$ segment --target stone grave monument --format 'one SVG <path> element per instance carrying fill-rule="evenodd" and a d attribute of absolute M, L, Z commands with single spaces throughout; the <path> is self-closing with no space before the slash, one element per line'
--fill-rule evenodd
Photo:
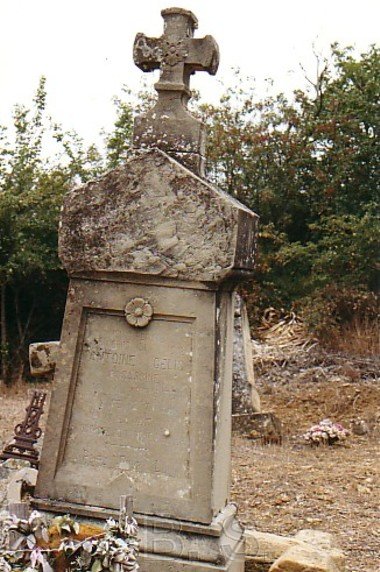
<path fill-rule="evenodd" d="M 70 280 L 53 390 L 33 505 L 41 510 L 77 515 L 83 519 L 103 519 L 118 514 L 120 495 L 133 495 L 141 536 L 141 572 L 197 572 L 216 571 L 243 572 L 244 568 L 244 541 L 234 505 L 229 504 L 233 327 L 233 290 L 239 281 L 251 275 L 254 263 L 257 215 L 206 181 L 204 177 L 205 132 L 203 124 L 191 116 L 187 108 L 190 74 L 202 70 L 215 74 L 218 66 L 218 46 L 209 35 L 202 39 L 192 38 L 198 22 L 192 13 L 177 7 L 162 11 L 165 24 L 163 37 L 152 39 L 138 33 L 134 47 L 134 62 L 145 71 L 160 68 L 157 105 L 147 115 L 136 120 L 134 138 L 136 148 L 122 166 L 89 183 L 69 191 L 65 197 L 59 233 L 59 253 Z"/>

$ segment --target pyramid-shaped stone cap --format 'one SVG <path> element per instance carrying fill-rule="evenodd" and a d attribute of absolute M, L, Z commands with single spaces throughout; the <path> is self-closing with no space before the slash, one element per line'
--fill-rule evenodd
<path fill-rule="evenodd" d="M 113 170 L 98 179 L 69 191 L 65 197 L 59 233 L 59 252 L 63 265 L 71 275 L 92 272 L 118 272 L 167 277 L 194 281 L 219 282 L 233 276 L 248 275 L 253 271 L 254 262 L 257 215 L 228 195 L 197 176 L 160 150 L 137 151 L 124 165 Z"/>

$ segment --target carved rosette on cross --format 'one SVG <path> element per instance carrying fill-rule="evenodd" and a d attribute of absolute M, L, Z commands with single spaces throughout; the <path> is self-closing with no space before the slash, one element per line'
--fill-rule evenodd
<path fill-rule="evenodd" d="M 212 75 L 216 74 L 219 63 L 219 48 L 213 37 L 208 35 L 203 38 L 194 38 L 194 32 L 198 25 L 197 19 L 192 12 L 179 8 L 169 8 L 161 12 L 164 19 L 164 34 L 159 38 L 151 38 L 141 33 L 136 36 L 133 52 L 135 64 L 145 72 L 161 69 L 159 81 L 154 85 L 159 97 L 155 107 L 145 115 L 136 118 L 134 129 L 134 147 L 145 148 L 156 147 L 160 148 L 199 175 L 204 176 L 205 134 L 204 124 L 189 113 L 187 104 L 191 96 L 190 83 L 190 76 L 197 71 L 206 71 Z"/>

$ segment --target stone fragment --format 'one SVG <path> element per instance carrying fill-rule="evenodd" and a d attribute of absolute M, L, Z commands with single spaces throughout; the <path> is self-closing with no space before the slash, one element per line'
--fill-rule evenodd
<path fill-rule="evenodd" d="M 49 341 L 47 342 L 43 342 L 33 343 L 29 345 L 29 361 L 31 374 L 34 376 L 45 376 L 52 375 L 55 369 L 57 353 L 59 349 L 59 341 Z"/>
<path fill-rule="evenodd" d="M 35 487 L 37 479 L 38 470 L 30 467 L 24 467 L 11 476 L 7 488 L 7 497 L 8 503 L 21 503 L 23 495 L 25 488 L 32 489 Z"/>
<path fill-rule="evenodd" d="M 368 423 L 363 419 L 353 419 L 351 422 L 351 429 L 352 433 L 359 436 L 363 436 L 368 434 L 370 433 L 370 429 Z"/>
<path fill-rule="evenodd" d="M 15 459 L 11 458 L 6 460 L 0 464 L 2 474 L 4 470 L 8 472 L 25 468 L 29 468 L 31 466 L 29 461 L 21 459 Z"/>
<path fill-rule="evenodd" d="M 261 407 L 260 398 L 255 385 L 251 337 L 247 309 L 244 301 L 239 294 L 235 293 L 234 330 L 234 346 L 232 412 L 235 413 L 242 413 L 261 412 Z"/>
<path fill-rule="evenodd" d="M 288 537 L 247 529 L 245 533 L 246 545 L 246 572 L 267 572 L 271 563 L 270 572 L 343 572 L 345 568 L 345 558 L 343 553 L 337 546 L 333 535 L 325 532 L 306 529 L 299 531 L 294 537 Z"/>
<path fill-rule="evenodd" d="M 330 533 L 323 531 L 311 529 L 303 529 L 295 534 L 295 538 L 301 542 L 305 542 L 314 546 L 320 549 L 329 550 L 338 548 L 334 535 Z"/>
<path fill-rule="evenodd" d="M 287 537 L 250 529 L 245 529 L 246 549 L 246 555 L 257 562 L 272 563 L 288 549 L 298 545 L 299 541 L 294 537 Z"/>
<path fill-rule="evenodd" d="M 240 413 L 232 415 L 233 428 L 235 431 L 239 431 L 253 438 L 260 438 L 262 445 L 271 444 L 282 444 L 282 424 L 279 418 L 272 412 L 261 412 L 259 413 Z"/>
<path fill-rule="evenodd" d="M 339 551 L 332 551 L 318 550 L 315 546 L 304 543 L 290 548 L 281 556 L 276 560 L 270 568 L 268 572 L 344 572 L 344 559 Z"/>

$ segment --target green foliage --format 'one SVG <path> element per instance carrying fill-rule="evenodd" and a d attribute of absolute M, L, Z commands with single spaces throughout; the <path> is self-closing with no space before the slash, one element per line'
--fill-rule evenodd
<path fill-rule="evenodd" d="M 64 298 L 66 278 L 61 268 L 57 253 L 57 239 L 58 219 L 63 195 L 75 181 L 85 180 L 100 171 L 100 156 L 93 147 L 86 151 L 77 135 L 65 133 L 57 125 L 53 125 L 46 113 L 46 100 L 45 79 L 41 78 L 31 110 L 19 105 L 14 108 L 14 142 L 9 141 L 5 130 L 1 130 L 0 173 L 0 281 L 3 312 L 1 318 L 2 373 L 5 377 L 11 368 L 4 367 L 12 362 L 13 370 L 22 364 L 26 345 L 32 335 L 39 332 L 41 336 L 58 335 Z M 45 147 L 55 141 L 59 146 L 60 157 L 50 161 L 45 156 Z M 50 310 L 47 304 L 48 300 L 51 304 Z"/>
<path fill-rule="evenodd" d="M 211 131 L 208 154 L 209 160 L 209 175 L 219 185 L 256 211 L 261 217 L 259 249 L 260 256 L 254 288 L 256 305 L 294 306 L 310 315 L 314 300 L 323 298 L 324 293 L 336 297 L 330 323 L 351 319 L 364 306 L 351 304 L 352 312 L 345 312 L 341 297 L 360 298 L 363 293 L 376 291 L 378 275 L 379 224 L 376 210 L 379 194 L 379 145 L 380 51 L 373 46 L 359 59 L 354 58 L 350 49 L 341 50 L 334 44 L 330 64 L 324 63 L 309 91 L 296 91 L 292 102 L 281 94 L 258 102 L 253 92 L 240 88 L 228 90 L 218 106 L 204 105 L 200 109 Z M 322 302 L 318 314 L 321 321 L 326 322 Z M 317 327 L 318 321 L 315 311 L 311 323 Z"/>
<path fill-rule="evenodd" d="M 132 147 L 133 133 L 133 123 L 136 116 L 144 113 L 154 105 L 155 101 L 155 94 L 144 84 L 144 88 L 134 97 L 131 91 L 125 85 L 122 89 L 122 97 L 114 97 L 114 103 L 116 114 L 116 118 L 113 131 L 105 135 L 106 153 L 106 165 L 107 169 L 112 169 L 120 165 Z"/>

